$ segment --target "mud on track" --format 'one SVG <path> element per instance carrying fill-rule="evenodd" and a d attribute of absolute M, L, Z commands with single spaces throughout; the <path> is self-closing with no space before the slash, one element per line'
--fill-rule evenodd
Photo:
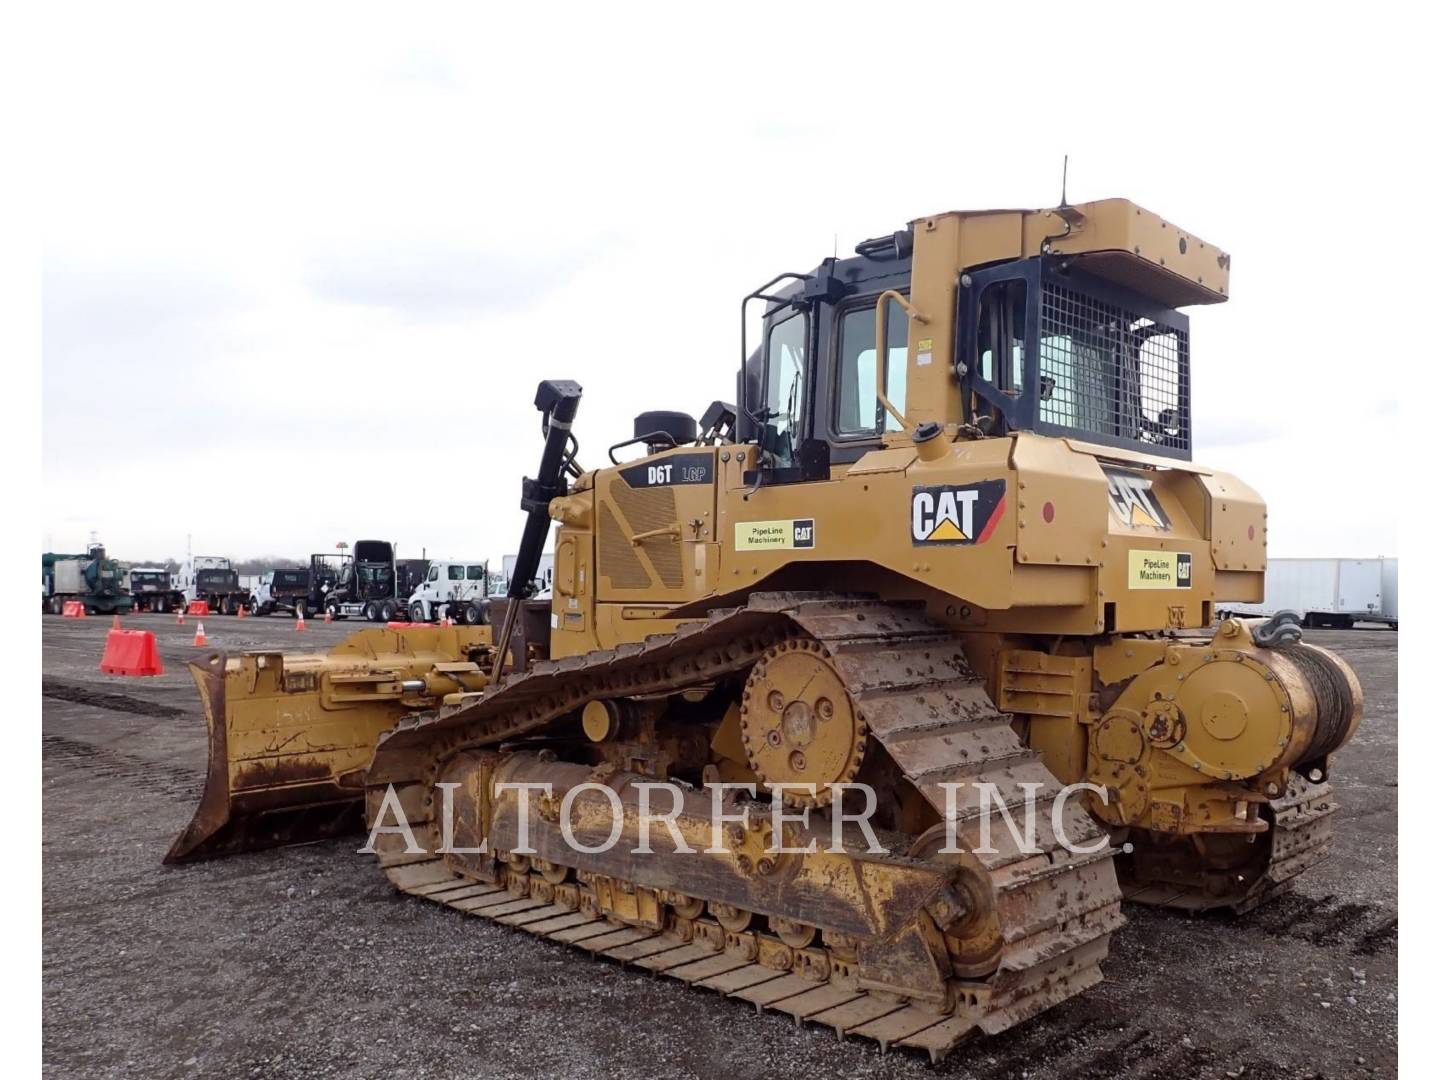
<path fill-rule="evenodd" d="M 159 862 L 198 797 L 204 763 L 204 723 L 184 660 L 202 653 L 191 646 L 194 627 L 143 615 L 125 623 L 156 630 L 167 674 L 157 679 L 112 679 L 97 670 L 108 621 L 44 618 L 43 728 L 44 820 L 44 1050 L 47 1072 L 57 1076 L 601 1076 L 856 1076 L 1256 1078 L 1394 1075 L 1397 1002 L 1396 639 L 1388 630 L 1312 631 L 1306 639 L 1335 649 L 1356 667 L 1367 694 L 1367 724 L 1337 758 L 1333 775 L 1341 808 L 1335 853 L 1276 904 L 1242 919 L 1129 909 L 1098 988 L 1000 1037 L 957 1052 L 935 1071 L 920 1058 L 834 1037 L 547 942 L 394 893 L 353 841 L 335 841 L 175 869 Z M 326 647 L 357 627 L 313 622 L 302 637 L 287 618 L 235 620 L 217 616 L 205 622 L 213 648 Z"/>

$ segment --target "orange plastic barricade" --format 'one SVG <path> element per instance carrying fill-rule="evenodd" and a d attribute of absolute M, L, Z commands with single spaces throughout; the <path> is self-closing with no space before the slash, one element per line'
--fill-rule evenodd
<path fill-rule="evenodd" d="M 100 663 L 100 670 L 106 674 L 126 676 L 155 676 L 164 674 L 163 663 L 159 656 L 154 633 L 148 631 L 112 629 L 108 632 L 105 650 Z"/>

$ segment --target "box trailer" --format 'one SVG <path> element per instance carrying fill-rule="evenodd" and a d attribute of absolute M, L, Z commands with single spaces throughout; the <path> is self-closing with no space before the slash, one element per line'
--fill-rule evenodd
<path fill-rule="evenodd" d="M 1355 621 L 1394 622 L 1385 612 L 1384 599 L 1385 563 L 1390 560 L 1379 558 L 1271 558 L 1266 569 L 1264 598 L 1259 604 L 1230 602 L 1220 606 L 1220 615 L 1270 615 L 1283 609 L 1299 613 L 1305 626 L 1350 627 Z M 1398 582 L 1398 568 L 1393 574 Z"/>
<path fill-rule="evenodd" d="M 535 577 L 532 581 L 532 597 L 541 598 L 550 598 L 554 575 L 554 553 L 542 553 Z M 517 554 L 503 556 L 504 587 L 507 591 L 518 558 Z"/>
<path fill-rule="evenodd" d="M 1381 615 L 1383 620 L 1398 629 L 1398 600 L 1399 596 L 1398 579 L 1398 557 L 1387 557 L 1382 560 L 1382 576 Z"/>

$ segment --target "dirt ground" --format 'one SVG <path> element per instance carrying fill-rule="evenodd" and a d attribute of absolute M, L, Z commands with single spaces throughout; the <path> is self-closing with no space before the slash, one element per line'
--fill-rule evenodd
<path fill-rule="evenodd" d="M 1342 809 L 1334 855 L 1304 876 L 1294 893 L 1241 920 L 1127 909 L 1129 924 L 1115 935 L 1101 986 L 997 1038 L 960 1050 L 935 1070 L 920 1056 L 793 1025 L 782 1018 L 394 892 L 354 841 L 334 841 L 168 870 L 159 861 L 198 799 L 205 755 L 204 722 L 184 661 L 203 652 L 190 644 L 194 629 L 158 615 L 126 620 L 157 631 L 167 674 L 156 679 L 112 679 L 97 670 L 108 619 L 68 620 L 45 616 L 43 681 L 44 1060 L 53 1076 L 605 1076 L 611 1078 L 666 1076 L 853 1076 L 1266 1078 L 1395 1075 L 1397 1022 L 1397 634 L 1386 630 L 1310 631 L 1306 639 L 1335 649 L 1356 667 L 1367 696 L 1365 725 L 1337 758 L 1333 776 Z M 355 627 L 313 623 L 302 638 L 285 617 L 240 621 L 216 616 L 205 624 L 212 645 L 232 650 L 262 646 L 324 648 Z"/>

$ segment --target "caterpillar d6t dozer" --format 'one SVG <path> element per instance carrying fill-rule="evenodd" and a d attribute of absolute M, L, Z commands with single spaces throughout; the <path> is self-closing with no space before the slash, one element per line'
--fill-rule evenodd
<path fill-rule="evenodd" d="M 1212 622 L 1218 604 L 1262 597 L 1266 508 L 1241 480 L 1191 464 L 1189 306 L 1227 299 L 1229 256 L 1131 203 L 1113 199 L 1053 210 L 937 214 L 802 274 L 782 274 L 744 299 L 737 406 L 715 403 L 699 424 L 684 413 L 643 413 L 604 469 L 582 470 L 570 430 L 581 392 L 571 382 L 540 385 L 546 442 L 538 475 L 522 488 L 527 527 L 495 640 L 462 641 L 442 630 L 371 631 L 364 662 L 345 669 L 376 702 L 353 719 L 325 699 L 325 661 L 249 657 L 199 666 L 213 733 L 208 808 L 228 813 L 229 845 L 296 839 L 311 816 L 354 811 L 363 789 L 377 861 L 400 890 L 851 1034 L 943 1055 L 964 1039 L 1002 1030 L 1095 984 L 1125 897 L 1188 910 L 1253 907 L 1326 853 L 1333 825 L 1327 762 L 1360 722 L 1361 689 L 1343 661 L 1302 641 L 1292 620 Z M 555 521 L 553 599 L 524 596 Z M 752 355 L 743 341 L 746 313 L 763 315 L 763 337 Z M 244 828 L 258 815 L 282 816 L 286 829 Z"/>

